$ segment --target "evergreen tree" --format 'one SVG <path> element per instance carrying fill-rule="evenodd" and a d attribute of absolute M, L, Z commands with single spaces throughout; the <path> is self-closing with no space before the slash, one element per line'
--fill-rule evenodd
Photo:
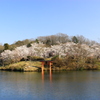
<path fill-rule="evenodd" d="M 51 42 L 49 39 L 46 41 L 46 45 L 50 46 Z"/>
<path fill-rule="evenodd" d="M 28 42 L 27 47 L 31 47 L 32 46 L 30 42 L 29 44 Z"/>
<path fill-rule="evenodd" d="M 34 41 L 37 43 L 39 43 L 39 40 L 37 39 Z"/>
<path fill-rule="evenodd" d="M 73 36 L 72 38 L 72 42 L 77 43 L 78 43 L 78 40 L 76 36 Z"/>
<path fill-rule="evenodd" d="M 4 50 L 9 50 L 10 49 L 10 45 L 7 43 L 5 43 L 4 46 Z"/>

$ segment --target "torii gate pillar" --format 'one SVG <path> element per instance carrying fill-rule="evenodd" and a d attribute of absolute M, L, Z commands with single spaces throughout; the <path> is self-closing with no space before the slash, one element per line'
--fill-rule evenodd
<path fill-rule="evenodd" d="M 50 73 L 52 69 L 52 61 L 39 61 L 42 62 L 42 73 L 44 70 L 44 66 L 45 64 L 49 65 Z"/>

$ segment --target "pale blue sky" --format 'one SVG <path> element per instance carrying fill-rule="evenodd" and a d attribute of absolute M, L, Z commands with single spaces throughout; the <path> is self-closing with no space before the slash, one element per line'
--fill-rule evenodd
<path fill-rule="evenodd" d="M 87 38 L 91 40 L 100 41 L 100 0 L 0 0 L 0 43 L 7 43 L 11 44 L 15 42 L 15 41 L 34 38 L 41 36 L 53 35 L 57 33 L 64 33 L 70 36 L 82 35 Z"/>

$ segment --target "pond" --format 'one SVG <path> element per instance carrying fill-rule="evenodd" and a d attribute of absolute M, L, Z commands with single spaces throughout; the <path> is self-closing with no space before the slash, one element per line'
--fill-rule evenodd
<path fill-rule="evenodd" d="M 99 100 L 100 98 L 100 71 L 75 71 L 57 72 L 47 72 L 43 73 L 39 72 L 12 72 L 0 71 L 0 100 Z"/>

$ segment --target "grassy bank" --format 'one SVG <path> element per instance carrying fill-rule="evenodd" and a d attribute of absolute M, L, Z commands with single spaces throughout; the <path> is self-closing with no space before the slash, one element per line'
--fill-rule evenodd
<path fill-rule="evenodd" d="M 36 61 L 33 62 L 29 61 L 23 61 L 16 63 L 7 65 L 5 66 L 0 67 L 0 70 L 4 70 L 13 71 L 38 71 L 41 66 L 41 63 Z"/>

